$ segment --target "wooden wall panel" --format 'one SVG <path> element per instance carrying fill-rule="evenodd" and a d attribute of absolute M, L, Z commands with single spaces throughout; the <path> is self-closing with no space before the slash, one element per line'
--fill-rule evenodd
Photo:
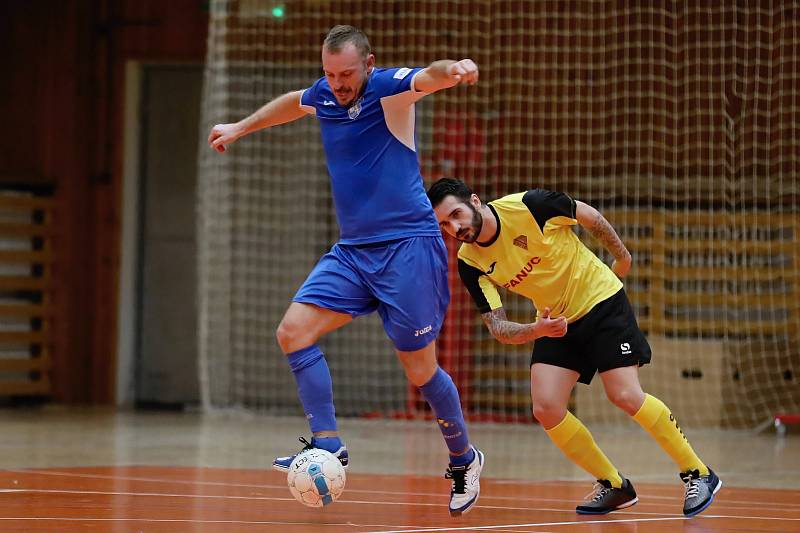
<path fill-rule="evenodd" d="M 200 62 L 204 59 L 208 17 L 202 0 L 73 0 L 60 1 L 34 0 L 27 2 L 4 2 L 0 10 L 0 48 L 8 52 L 0 55 L 0 113 L 4 118 L 4 127 L 0 128 L 0 180 L 55 182 L 59 236 L 55 244 L 58 263 L 54 268 L 55 304 L 53 362 L 53 400 L 70 403 L 114 403 L 118 277 L 119 267 L 124 84 L 125 63 L 130 59 L 158 62 Z"/>

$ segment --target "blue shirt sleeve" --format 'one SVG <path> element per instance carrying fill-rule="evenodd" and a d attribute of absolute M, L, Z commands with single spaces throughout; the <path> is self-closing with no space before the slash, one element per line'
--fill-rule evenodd
<path fill-rule="evenodd" d="M 308 106 L 316 109 L 316 104 L 318 100 L 317 96 L 320 83 L 325 79 L 320 77 L 313 85 L 308 88 L 304 90 L 301 96 L 301 106 Z"/>
<path fill-rule="evenodd" d="M 411 90 L 411 83 L 415 75 L 423 69 L 419 67 L 410 68 L 408 67 L 398 68 L 375 69 L 372 74 L 373 78 L 372 82 L 379 97 L 391 96 Z"/>

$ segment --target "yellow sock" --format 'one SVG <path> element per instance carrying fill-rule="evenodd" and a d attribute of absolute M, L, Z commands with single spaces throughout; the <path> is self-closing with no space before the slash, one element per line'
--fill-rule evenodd
<path fill-rule="evenodd" d="M 549 437 L 554 443 L 571 461 L 591 474 L 598 480 L 608 480 L 616 488 L 621 488 L 622 480 L 617 470 L 598 446 L 587 428 L 575 417 L 568 411 L 565 418 L 558 424 L 549 430 L 545 430 Z"/>
<path fill-rule="evenodd" d="M 644 403 L 632 418 L 646 430 L 670 456 L 679 467 L 681 472 L 698 469 L 701 475 L 708 475 L 708 468 L 697 456 L 667 406 L 658 399 L 646 393 Z"/>

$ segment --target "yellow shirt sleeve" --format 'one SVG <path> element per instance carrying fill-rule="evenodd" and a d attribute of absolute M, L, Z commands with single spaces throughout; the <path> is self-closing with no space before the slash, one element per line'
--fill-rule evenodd
<path fill-rule="evenodd" d="M 491 311 L 497 309 L 503 306 L 501 299 L 494 283 L 486 276 L 481 276 L 479 279 L 479 286 L 488 303 Z"/>

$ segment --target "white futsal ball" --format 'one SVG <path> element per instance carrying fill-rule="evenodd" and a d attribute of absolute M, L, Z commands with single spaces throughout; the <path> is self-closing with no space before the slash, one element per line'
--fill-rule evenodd
<path fill-rule="evenodd" d="M 344 489 L 346 478 L 345 470 L 340 461 L 331 453 L 322 449 L 314 448 L 302 452 L 295 457 L 290 466 L 287 481 L 291 494 L 302 504 L 311 507 L 322 507 L 333 503 L 342 493 Z"/>

